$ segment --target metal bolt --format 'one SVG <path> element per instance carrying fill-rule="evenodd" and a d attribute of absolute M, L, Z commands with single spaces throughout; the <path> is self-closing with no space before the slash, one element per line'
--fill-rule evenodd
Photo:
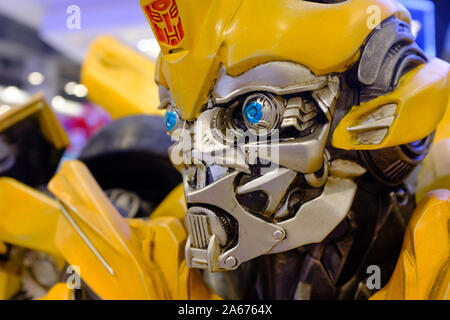
<path fill-rule="evenodd" d="M 228 257 L 225 261 L 225 265 L 229 268 L 232 268 L 236 266 L 237 264 L 237 260 L 232 256 Z"/>
<path fill-rule="evenodd" d="M 283 239 L 285 235 L 284 231 L 280 230 L 276 230 L 275 232 L 274 230 L 273 237 L 275 240 L 279 240 Z"/>

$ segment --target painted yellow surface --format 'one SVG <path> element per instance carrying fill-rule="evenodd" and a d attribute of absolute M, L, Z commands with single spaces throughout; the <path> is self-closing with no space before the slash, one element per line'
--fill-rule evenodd
<path fill-rule="evenodd" d="M 47 295 L 35 300 L 73 300 L 73 290 L 72 290 L 68 287 L 66 283 L 58 283 L 50 289 Z"/>
<path fill-rule="evenodd" d="M 183 40 L 175 47 L 160 43 L 162 49 L 158 77 L 161 84 L 166 84 L 171 91 L 176 105 L 185 120 L 194 120 L 204 104 L 217 76 L 220 65 L 225 67 L 227 74 L 236 76 L 260 64 L 272 61 L 292 61 L 309 67 L 316 75 L 323 75 L 332 72 L 343 72 L 355 61 L 364 42 L 376 24 L 371 25 L 376 17 L 381 21 L 391 16 L 395 16 L 410 23 L 409 13 L 397 1 L 385 0 L 351 0 L 336 4 L 325 4 L 294 0 L 216 0 L 198 0 L 194 1 L 177 1 L 179 14 L 185 35 Z M 141 0 L 141 5 L 144 9 L 153 0 Z M 379 16 L 374 17 L 374 12 L 379 12 Z"/>
<path fill-rule="evenodd" d="M 187 210 L 186 202 L 185 200 L 184 189 L 182 184 L 180 184 L 170 192 L 170 193 L 158 206 L 152 213 L 150 218 L 153 219 L 170 216 L 170 217 L 174 217 L 178 219 L 183 223 L 184 223 L 185 214 Z"/>
<path fill-rule="evenodd" d="M 31 188 L 11 178 L 1 177 L 0 182 L 0 241 L 14 245 L 48 253 L 57 260 L 61 260 L 61 256 L 55 244 L 55 232 L 58 219 L 60 213 L 57 202 L 46 195 Z"/>
<path fill-rule="evenodd" d="M 443 189 L 450 189 L 450 138 L 448 139 L 441 140 L 432 145 L 429 153 L 422 163 L 417 177 L 416 198 L 416 203 L 420 202 L 425 195 L 432 190 Z"/>
<path fill-rule="evenodd" d="M 442 140 L 450 138 L 450 98 L 449 98 L 447 108 L 445 113 L 436 130 L 435 138 L 434 139 L 434 143 L 436 143 Z M 450 97 L 450 83 L 449 85 L 449 95 Z"/>
<path fill-rule="evenodd" d="M 14 295 L 18 293 L 21 287 L 21 280 L 20 275 L 15 272 L 13 271 L 15 270 L 9 270 L 2 268 L 0 268 L 0 300 L 6 300 L 11 299 Z"/>
<path fill-rule="evenodd" d="M 143 255 L 149 257 L 167 286 L 169 299 L 176 300 L 202 300 L 219 299 L 219 297 L 212 293 L 205 285 L 197 269 L 188 269 L 185 264 L 184 251 L 187 235 L 179 219 L 172 217 L 161 217 L 146 221 L 139 219 L 133 219 L 129 221 L 131 227 L 141 240 L 142 245 Z"/>
<path fill-rule="evenodd" d="M 155 69 L 155 63 L 148 58 L 142 55 L 111 37 L 105 36 L 97 39 L 91 46 L 82 67 L 81 76 L 81 81 L 88 89 L 88 98 L 93 102 L 103 107 L 115 119 L 126 116 L 142 114 L 159 115 L 163 115 L 164 111 L 156 109 L 159 105 L 158 87 L 154 81 Z"/>
<path fill-rule="evenodd" d="M 450 73 L 450 65 L 436 58 L 423 65 L 407 73 L 400 81 L 398 88 L 391 93 L 354 107 L 346 114 L 334 131 L 332 145 L 337 148 L 349 150 L 368 150 L 379 149 L 413 142 L 422 139 L 434 131 L 445 114 L 449 99 Z M 387 104 L 397 104 L 397 108 L 394 121 L 386 137 L 379 144 L 373 145 L 359 144 L 357 140 L 357 134 L 347 131 L 349 127 L 360 125 L 366 116 Z"/>
<path fill-rule="evenodd" d="M 394 272 L 388 284 L 370 299 L 377 300 L 418 300 L 439 299 L 450 300 L 450 190 L 438 190 L 430 193 L 420 202 L 408 225 L 400 256 Z"/>
<path fill-rule="evenodd" d="M 47 140 L 54 145 L 58 149 L 66 148 L 69 144 L 69 140 L 64 130 L 58 121 L 52 110 L 46 102 L 43 93 L 38 93 L 31 97 L 25 104 L 13 106 L 7 111 L 0 114 L 0 132 L 4 131 L 27 118 L 36 117 L 39 123 L 42 133 Z"/>
<path fill-rule="evenodd" d="M 163 217 L 146 221 L 138 219 L 129 220 L 122 217 L 112 205 L 85 166 L 80 161 L 66 161 L 60 171 L 50 182 L 49 188 L 59 200 L 63 208 L 63 215 L 60 216 L 56 233 L 56 244 L 68 263 L 79 267 L 83 279 L 97 294 L 104 299 L 202 299 L 217 298 L 205 286 L 197 271 L 186 268 L 184 260 L 184 244 L 186 240 L 186 234 L 179 219 L 172 217 Z"/>

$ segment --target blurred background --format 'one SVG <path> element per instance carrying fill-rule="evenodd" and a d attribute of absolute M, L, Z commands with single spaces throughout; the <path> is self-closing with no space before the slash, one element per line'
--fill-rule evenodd
<path fill-rule="evenodd" d="M 137 0 L 0 0 L 0 112 L 12 104 L 24 103 L 29 96 L 42 90 L 69 134 L 71 145 L 65 157 L 74 158 L 90 136 L 111 120 L 108 115 L 99 107 L 87 102 L 88 89 L 78 83 L 81 63 L 91 42 L 99 35 L 112 35 L 136 50 L 155 60 L 159 52 L 159 48 Z M 450 62 L 450 29 L 449 25 L 450 7 L 450 0 L 401 0 L 410 10 L 414 19 L 413 28 L 420 46 L 430 55 L 437 56 Z M 70 19 L 79 12 L 80 19 Z"/>

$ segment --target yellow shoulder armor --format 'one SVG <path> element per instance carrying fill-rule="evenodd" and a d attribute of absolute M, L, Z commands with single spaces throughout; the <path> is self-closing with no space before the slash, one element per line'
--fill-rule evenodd
<path fill-rule="evenodd" d="M 404 299 L 408 300 L 450 299 L 450 261 L 449 257 L 450 249 L 450 190 L 438 190 L 428 194 L 419 204 L 408 225 L 401 253 L 394 272 L 388 284 L 370 299 L 376 300 Z"/>
<path fill-rule="evenodd" d="M 109 201 L 86 167 L 80 161 L 66 161 L 60 171 L 50 182 L 49 188 L 60 201 L 62 214 L 59 219 L 56 234 L 56 242 L 64 258 L 72 265 L 78 266 L 82 279 L 103 299 L 206 299 L 215 297 L 205 286 L 196 270 L 187 269 L 184 260 L 184 244 L 186 240 L 186 234 L 180 221 L 173 217 L 163 217 L 146 221 L 138 219 L 126 219 L 121 216 Z"/>
<path fill-rule="evenodd" d="M 422 139 L 435 131 L 445 112 L 449 101 L 450 65 L 443 61 L 435 58 L 427 63 L 412 70 L 402 77 L 398 87 L 392 92 L 352 108 L 341 121 L 335 130 L 332 141 L 332 145 L 337 148 L 349 150 L 373 150 L 410 143 Z M 368 142 L 364 137 L 381 134 L 380 142 L 375 144 Z"/>

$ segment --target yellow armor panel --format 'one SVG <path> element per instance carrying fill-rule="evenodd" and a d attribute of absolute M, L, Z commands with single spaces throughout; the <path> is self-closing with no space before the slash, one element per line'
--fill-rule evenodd
<path fill-rule="evenodd" d="M 434 131 L 445 113 L 449 101 L 450 71 L 450 65 L 438 59 L 433 59 L 426 64 L 418 67 L 401 78 L 398 88 L 392 92 L 352 108 L 341 121 L 335 130 L 332 141 L 333 147 L 349 150 L 368 150 L 379 149 L 413 142 L 422 139 Z M 357 142 L 358 134 L 364 131 L 350 130 L 359 126 L 371 116 L 383 107 L 392 104 L 397 106 L 394 115 L 394 119 L 384 139 L 379 144 L 364 144 Z M 366 128 L 374 131 L 385 128 L 385 124 L 380 123 L 381 127 L 370 127 Z M 412 131 L 412 124 L 415 126 Z"/>
<path fill-rule="evenodd" d="M 168 217 L 145 221 L 137 219 L 128 220 L 122 217 L 108 200 L 85 166 L 80 161 L 66 161 L 60 171 L 50 182 L 49 188 L 59 199 L 63 215 L 60 216 L 56 232 L 56 244 L 68 262 L 79 267 L 84 281 L 103 299 L 203 299 L 218 298 L 207 289 L 197 271 L 188 269 L 184 260 L 184 244 L 186 240 L 186 234 L 180 221 L 172 217 Z"/>
<path fill-rule="evenodd" d="M 81 82 L 89 89 L 89 99 L 103 107 L 115 119 L 126 116 L 141 114 L 160 115 L 164 115 L 163 111 L 157 109 L 159 102 L 157 85 L 153 81 L 155 70 L 155 63 L 151 61 L 147 58 L 111 37 L 105 36 L 97 39 L 91 46 L 82 67 L 81 74 Z"/>
<path fill-rule="evenodd" d="M 397 1 L 379 0 L 351 0 L 336 4 L 324 4 L 293 0 L 260 0 L 256 1 L 222 0 L 214 1 L 177 1 L 175 5 L 177 11 L 173 22 L 182 26 L 183 36 L 175 45 L 163 39 L 159 41 L 162 51 L 159 79 L 161 84 L 167 83 L 176 104 L 184 119 L 193 121 L 207 99 L 207 95 L 214 83 L 220 65 L 224 66 L 229 75 L 235 76 L 260 64 L 271 61 L 291 61 L 304 65 L 309 68 L 317 75 L 343 71 L 357 59 L 361 45 L 374 27 L 370 25 L 373 13 L 369 8 L 376 8 L 376 17 L 381 21 L 391 16 L 395 16 L 409 23 L 410 17 L 407 11 Z M 162 5 L 168 1 L 141 0 L 141 5 L 156 35 L 163 27 L 158 21 L 158 10 L 167 9 Z M 179 75 L 190 75 L 188 81 Z M 166 28 L 172 28 L 171 23 L 167 23 Z"/>
<path fill-rule="evenodd" d="M 74 291 L 69 288 L 68 287 L 66 283 L 58 283 L 50 289 L 47 295 L 36 300 L 73 300 L 74 298 Z"/>
<path fill-rule="evenodd" d="M 58 261 L 62 259 L 54 241 L 57 222 L 59 215 L 59 208 L 57 202 L 44 194 L 33 189 L 11 178 L 1 177 L 0 182 L 0 242 L 5 242 L 14 245 L 48 253 Z"/>
<path fill-rule="evenodd" d="M 420 203 L 412 217 L 407 228 L 403 245 L 399 259 L 394 272 L 388 284 L 370 299 L 377 300 L 403 299 L 407 300 L 438 299 L 450 299 L 450 215 L 450 190 L 437 190 L 427 195 Z"/>
<path fill-rule="evenodd" d="M 20 290 L 21 284 L 21 279 L 18 273 L 15 272 L 15 270 L 10 270 L 6 267 L 2 267 L 0 270 L 0 300 L 6 300 L 10 299 Z"/>
<path fill-rule="evenodd" d="M 183 184 L 180 184 L 170 192 L 170 193 L 158 206 L 152 213 L 150 219 L 154 219 L 162 217 L 167 217 L 167 216 L 179 218 L 180 222 L 184 223 L 185 214 L 187 209 L 184 192 Z"/>

